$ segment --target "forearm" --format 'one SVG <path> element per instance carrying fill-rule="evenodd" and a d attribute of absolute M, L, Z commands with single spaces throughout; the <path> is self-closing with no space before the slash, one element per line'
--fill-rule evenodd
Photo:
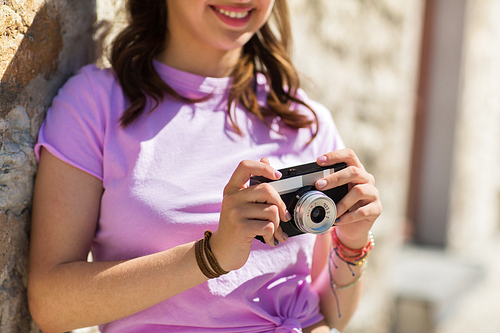
<path fill-rule="evenodd" d="M 81 327 L 103 324 L 138 312 L 202 283 L 207 280 L 198 267 L 195 256 L 194 243 L 189 243 L 159 253 L 121 262 L 73 262 L 60 264 L 55 266 L 47 272 L 37 272 L 36 276 L 30 278 L 29 294 L 30 308 L 35 319 L 45 332 L 61 332 Z"/>
<path fill-rule="evenodd" d="M 369 251 L 373 245 L 373 241 L 370 235 L 363 233 L 354 237 L 348 237 L 337 227 L 329 233 L 318 236 L 315 246 L 315 255 L 311 275 L 312 273 L 313 289 L 320 295 L 320 308 L 329 326 L 343 331 L 355 312 L 361 296 L 363 287 L 363 278 L 366 264 L 367 255 L 350 263 L 347 263 L 352 260 L 345 257 L 342 259 L 339 255 L 343 256 L 359 256 L 360 251 Z M 358 250 L 348 250 L 350 249 L 360 249 Z"/>
<path fill-rule="evenodd" d="M 351 266 L 352 272 L 346 263 L 339 259 L 334 252 L 332 262 L 330 266 L 326 265 L 321 273 L 313 283 L 313 288 L 318 294 L 320 298 L 320 308 L 328 325 L 341 331 L 345 328 L 355 312 L 362 294 L 363 284 L 363 276 L 364 264 L 360 266 Z M 334 291 L 333 293 L 331 284 L 333 280 L 334 286 Z M 344 289 L 345 286 L 350 286 Z"/>

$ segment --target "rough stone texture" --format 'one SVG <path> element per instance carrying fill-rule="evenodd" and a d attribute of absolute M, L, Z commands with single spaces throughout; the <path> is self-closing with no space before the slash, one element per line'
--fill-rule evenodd
<path fill-rule="evenodd" d="M 0 216 L 0 329 L 1 333 L 22 332 L 38 332 L 29 315 L 26 297 L 28 249 L 30 208 L 33 180 L 36 169 L 36 161 L 32 148 L 47 108 L 58 89 L 79 67 L 94 60 L 94 48 L 92 38 L 92 27 L 95 17 L 95 1 L 63 0 L 7 0 L 0 3 Z"/>
<path fill-rule="evenodd" d="M 293 32 L 295 38 L 294 59 L 304 77 L 303 84 L 309 95 L 326 105 L 332 112 L 340 132 L 347 146 L 354 149 L 369 172 L 374 174 L 384 207 L 384 212 L 374 227 L 377 247 L 371 256 L 367 275 L 365 292 L 360 307 L 346 332 L 389 332 L 392 301 L 389 289 L 389 271 L 402 242 L 406 211 L 413 123 L 424 2 L 420 0 L 399 1 L 395 0 L 345 0 L 341 1 L 321 0 L 309 1 L 291 0 Z"/>
<path fill-rule="evenodd" d="M 3 6 L 3 14 L 6 18 L 3 37 L 8 48 L 2 55 L 2 64 L 5 69 L 2 76 L 2 91 L 5 97 L 0 103 L 0 107 L 3 111 L 1 115 L 5 115 L 12 107 L 16 97 L 34 78 L 40 75 L 46 80 L 50 80 L 58 66 L 58 57 L 63 45 L 62 37 L 60 33 L 61 23 L 58 11 L 50 5 L 46 5 L 28 12 L 22 7 L 18 7 Z"/>
<path fill-rule="evenodd" d="M 0 259 L 0 266 L 2 270 L 0 277 L 0 327 L 3 332 L 29 332 L 31 325 L 27 304 L 25 289 L 27 276 L 28 241 L 27 236 L 27 231 L 29 224 L 29 217 L 27 213 L 17 216 L 9 212 L 0 216 L 0 243 L 3 247 Z"/>

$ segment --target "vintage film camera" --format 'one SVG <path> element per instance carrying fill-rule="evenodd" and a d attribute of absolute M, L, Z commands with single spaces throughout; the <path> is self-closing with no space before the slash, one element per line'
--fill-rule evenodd
<path fill-rule="evenodd" d="M 280 225 L 284 231 L 289 237 L 306 233 L 321 234 L 327 232 L 333 225 L 337 217 L 337 213 L 336 204 L 348 193 L 348 188 L 347 184 L 325 191 L 318 191 L 314 185 L 316 181 L 347 167 L 346 163 L 339 163 L 332 166 L 324 167 L 319 166 L 316 162 L 305 164 L 278 170 L 282 173 L 282 177 L 278 180 L 272 180 L 259 176 L 250 177 L 250 186 L 262 183 L 269 183 L 280 195 L 292 217 L 288 222 L 280 221 Z M 255 237 L 263 242 L 262 236 Z"/>

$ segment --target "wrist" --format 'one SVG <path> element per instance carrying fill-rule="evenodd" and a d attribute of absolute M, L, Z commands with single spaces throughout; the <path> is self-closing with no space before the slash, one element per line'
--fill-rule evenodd
<path fill-rule="evenodd" d="M 211 238 L 209 239 L 209 243 L 213 253 L 216 259 L 222 268 L 226 270 L 232 270 L 232 269 L 228 263 L 228 262 L 225 255 L 224 257 L 225 250 L 224 252 L 223 247 L 220 241 L 219 236 L 217 233 L 217 229 L 213 234 Z"/>
<path fill-rule="evenodd" d="M 347 235 L 346 234 L 342 232 L 341 228 L 336 227 L 336 230 L 331 232 L 336 232 L 337 236 L 339 240 L 344 246 L 354 250 L 357 250 L 362 248 L 366 246 L 371 240 L 370 231 L 364 232 L 353 236 Z"/>
<path fill-rule="evenodd" d="M 211 230 L 206 230 L 203 238 L 196 242 L 195 247 L 195 253 L 197 262 L 200 269 L 205 276 L 210 279 L 219 277 L 222 275 L 229 273 L 229 271 L 224 270 L 220 265 L 217 259 L 212 251 L 210 244 L 210 239 L 212 236 Z"/>
<path fill-rule="evenodd" d="M 229 271 L 236 270 L 242 267 L 245 263 L 248 256 L 244 250 L 242 254 L 242 252 L 239 248 L 234 246 L 235 238 L 228 237 L 224 237 L 217 229 L 213 234 L 209 241 L 212 252 L 222 269 Z M 228 250 L 229 247 L 232 250 Z M 249 249 L 251 245 L 250 242 Z M 248 252 L 250 251 L 248 248 Z"/>
<path fill-rule="evenodd" d="M 337 232 L 337 228 L 334 228 L 332 232 L 332 245 L 334 250 L 338 257 L 342 259 L 345 262 L 350 265 L 357 266 L 363 265 L 366 261 L 372 248 L 374 247 L 374 243 L 373 236 L 369 233 L 367 241 L 364 246 L 356 248 L 348 246 L 341 241 L 338 236 Z"/>

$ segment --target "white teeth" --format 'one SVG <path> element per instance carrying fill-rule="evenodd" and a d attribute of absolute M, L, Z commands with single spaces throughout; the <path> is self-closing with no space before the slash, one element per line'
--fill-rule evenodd
<path fill-rule="evenodd" d="M 236 18 L 241 19 L 247 17 L 249 13 L 248 11 L 242 12 L 235 12 L 222 9 L 216 8 L 218 12 L 224 15 L 232 18 Z"/>

